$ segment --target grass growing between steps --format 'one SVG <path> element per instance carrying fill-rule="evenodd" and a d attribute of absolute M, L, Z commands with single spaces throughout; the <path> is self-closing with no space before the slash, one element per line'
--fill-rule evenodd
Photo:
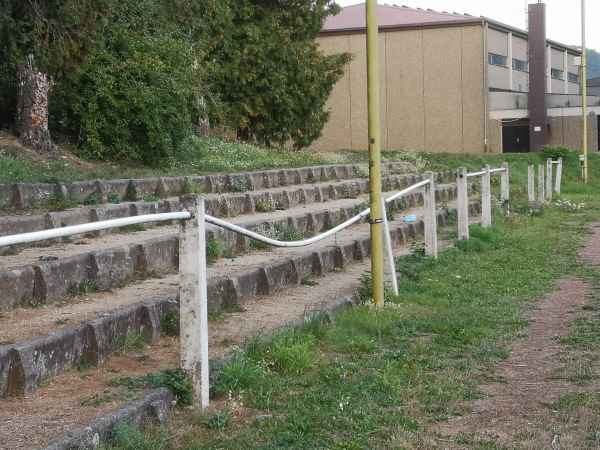
<path fill-rule="evenodd" d="M 523 333 L 528 324 L 522 313 L 533 307 L 537 298 L 554 289 L 556 280 L 570 274 L 600 280 L 598 272 L 585 267 L 577 260 L 577 252 L 588 229 L 581 225 L 600 218 L 600 200 L 594 194 L 600 192 L 598 180 L 581 189 L 575 175 L 566 171 L 563 199 L 587 205 L 575 213 L 555 203 L 546 204 L 536 215 L 527 210 L 520 214 L 512 213 L 506 217 L 495 214 L 492 229 L 472 228 L 473 242 L 441 252 L 437 261 L 422 257 L 417 247 L 409 257 L 398 258 L 399 267 L 410 266 L 413 275 L 401 278 L 399 298 L 389 297 L 387 308 L 377 309 L 367 304 L 339 313 L 333 325 L 326 326 L 320 321 L 311 321 L 302 328 L 276 337 L 267 345 L 256 339 L 250 340 L 247 351 L 238 354 L 229 365 L 221 368 L 213 390 L 212 407 L 206 411 L 177 410 L 169 429 L 160 431 L 173 437 L 170 442 L 143 448 L 227 449 L 255 448 L 266 449 L 388 449 L 392 448 L 425 449 L 440 445 L 433 425 L 470 410 L 470 402 L 481 397 L 480 385 L 503 380 L 494 372 L 495 361 L 508 358 L 512 340 Z M 566 422 L 579 416 L 584 406 L 588 417 L 600 417 L 600 403 L 596 395 L 570 394 L 558 399 L 552 406 Z M 575 348 L 600 354 L 597 335 L 600 323 L 597 318 L 579 322 L 573 334 L 561 339 Z M 471 448 L 502 449 L 491 437 L 484 442 L 473 442 Z M 595 428 L 589 431 L 586 442 L 592 446 L 600 439 Z M 588 375 L 597 373 L 598 358 L 590 358 Z M 579 352 L 574 355 L 576 365 L 588 356 Z"/>

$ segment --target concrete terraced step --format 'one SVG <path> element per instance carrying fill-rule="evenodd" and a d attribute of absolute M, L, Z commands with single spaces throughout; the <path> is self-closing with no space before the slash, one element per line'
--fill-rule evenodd
<path fill-rule="evenodd" d="M 106 289 L 121 280 L 132 277 L 136 274 L 145 274 L 177 267 L 178 253 L 178 235 L 170 234 L 134 243 L 88 253 L 83 253 L 55 260 L 38 262 L 26 267 L 15 267 L 8 270 L 0 271 L 0 310 L 7 310 L 30 300 L 40 304 L 47 304 L 63 299 L 72 290 L 87 283 L 90 288 Z M 276 220 L 268 219 L 240 223 L 239 218 L 233 221 L 251 230 L 271 231 L 277 228 L 301 230 L 306 234 L 315 234 L 356 214 L 360 200 L 348 199 L 342 208 L 286 216 Z M 210 226 L 207 229 L 207 241 L 216 240 L 221 242 L 223 250 L 238 253 L 247 251 L 250 247 L 250 239 L 223 229 Z M 436 194 L 440 201 L 446 201 L 454 195 L 456 189 L 455 185 L 437 185 Z M 396 201 L 411 207 L 422 203 L 422 193 L 416 192 Z M 405 177 L 391 176 L 387 181 L 391 188 L 397 189 L 404 187 Z M 320 196 L 320 202 L 326 201 L 332 206 L 336 201 L 332 197 Z M 289 211 L 308 202 L 288 202 Z M 346 188 L 344 184 L 329 188 L 333 191 Z M 266 195 L 262 192 L 256 192 L 257 196 Z M 290 197 L 289 191 L 283 191 L 286 196 Z M 354 191 L 355 197 L 360 195 Z"/>
<path fill-rule="evenodd" d="M 279 209 L 288 209 L 299 205 L 324 202 L 368 193 L 368 179 L 347 179 L 343 181 L 327 182 L 320 182 L 308 185 L 299 184 L 294 187 L 276 186 L 242 193 L 204 194 L 206 213 L 217 217 L 231 217 L 255 212 L 257 202 L 266 197 Z M 83 206 L 62 211 L 35 214 L 0 217 L 0 236 L 6 236 L 101 221 L 141 215 L 180 211 L 177 197 L 163 200 L 146 202 L 145 201 L 116 204 L 106 204 L 101 207 L 87 207 Z M 422 177 L 413 175 L 396 175 L 392 174 L 382 177 L 382 189 L 386 191 L 408 186 L 422 180 Z M 442 182 L 456 177 L 455 172 L 437 173 L 436 182 Z"/>
<path fill-rule="evenodd" d="M 18 343 L 0 346 L 0 396 L 30 396 L 42 380 L 55 376 L 71 368 L 82 360 L 97 367 L 104 364 L 112 343 L 133 333 L 142 333 L 148 342 L 156 342 L 160 337 L 162 322 L 167 313 L 178 304 L 178 291 L 160 297 L 136 303 L 87 322 Z M 368 257 L 370 250 L 370 237 L 366 235 L 355 239 L 341 241 L 335 246 L 328 246 L 278 259 L 267 264 L 223 277 L 210 278 L 208 282 L 208 290 L 212 309 L 227 304 L 231 306 L 240 305 L 258 296 L 271 295 L 287 286 L 299 285 L 303 279 L 315 276 L 330 276 L 331 271 L 345 269 L 353 262 Z M 423 233 L 424 225 L 422 221 L 410 223 L 395 221 L 391 223 L 390 234 L 395 245 L 405 244 Z M 446 213 L 438 210 L 437 217 L 440 227 L 444 224 Z M 470 203 L 471 213 L 477 213 L 477 203 Z"/>
<path fill-rule="evenodd" d="M 103 203 L 108 202 L 111 194 L 124 199 L 129 191 L 134 193 L 138 199 L 159 193 L 167 197 L 177 197 L 191 183 L 197 186 L 206 194 L 240 190 L 259 190 L 277 187 L 363 177 L 368 176 L 363 168 L 356 164 L 345 164 L 308 167 L 198 176 L 166 177 L 138 179 L 97 180 L 70 182 L 72 183 L 26 183 L 0 184 L 0 208 L 16 211 L 25 211 L 43 206 L 44 202 L 59 193 L 82 202 L 93 196 Z M 407 163 L 383 163 L 382 174 L 399 173 L 407 173 Z"/>
<path fill-rule="evenodd" d="M 21 337 L 0 346 L 0 397 L 16 397 L 2 400 L 10 404 L 20 401 L 18 397 L 43 398 L 49 393 L 38 388 L 78 372 L 69 370 L 83 361 L 95 367 L 103 367 L 115 342 L 140 332 L 150 344 L 161 341 L 162 323 L 166 315 L 178 306 L 177 275 L 169 275 L 162 289 L 140 297 L 123 296 L 122 291 L 132 292 L 139 282 L 136 278 L 130 288 L 102 291 L 90 301 L 91 316 L 54 316 L 44 323 L 51 324 L 45 332 L 15 333 Z M 234 260 L 222 258 L 209 267 L 208 287 L 210 307 L 262 304 L 266 299 L 292 297 L 289 304 L 310 311 L 339 296 L 320 294 L 327 291 L 326 284 L 341 286 L 337 278 L 357 280 L 364 273 L 370 250 L 368 224 L 360 222 L 315 246 L 304 248 L 288 248 L 269 251 L 252 251 L 249 239 L 211 225 L 207 225 L 207 241 L 220 241 L 224 250 L 238 254 Z M 347 179 L 358 174 L 358 166 L 329 166 L 319 168 L 295 169 L 212 177 L 212 186 L 231 186 L 243 179 L 256 190 L 240 193 L 233 192 L 205 195 L 208 213 L 255 231 L 294 229 L 310 235 L 331 227 L 356 214 L 363 200 L 356 198 L 366 193 L 368 187 L 365 179 Z M 139 273 L 175 269 L 178 263 L 178 241 L 174 226 L 155 228 L 159 235 L 148 239 L 145 232 L 126 237 L 132 241 L 124 245 L 110 245 L 114 236 L 109 234 L 85 238 L 92 241 L 102 239 L 107 248 L 79 253 L 49 261 L 36 261 L 0 272 L 0 311 L 12 308 L 25 295 L 58 311 L 68 311 L 79 303 L 88 303 L 88 299 L 63 301 L 70 285 L 90 282 L 103 289 L 111 286 L 113 282 Z M 30 231 L 112 218 L 179 210 L 178 200 L 168 199 L 157 202 L 142 202 L 86 208 L 82 207 L 69 211 L 11 218 L 0 217 L 0 235 L 8 235 L 6 224 L 36 222 Z M 79 428 L 74 425 L 82 422 L 70 421 L 72 432 L 53 440 L 44 448 L 55 449 L 77 448 L 80 442 L 95 442 L 94 433 L 104 439 L 122 414 L 127 414 L 142 422 L 148 417 L 167 418 L 173 393 L 164 390 L 154 390 L 121 409 Z M 403 246 L 423 233 L 424 222 L 405 223 L 400 219 L 404 212 L 389 223 L 395 246 Z M 455 172 L 436 175 L 436 198 L 449 204 L 455 195 Z M 165 193 L 178 191 L 174 186 L 187 180 L 155 180 L 136 180 L 136 191 L 153 193 L 161 182 Z M 383 190 L 397 190 L 421 180 L 421 176 L 390 174 L 384 178 Z M 254 214 L 260 197 L 268 197 L 279 209 L 269 214 Z M 320 301 L 308 310 L 295 292 L 304 292 L 311 288 Z M 413 212 L 423 201 L 419 191 L 399 200 Z M 102 310 L 102 297 L 123 297 L 119 306 Z M 306 278 L 319 278 L 319 286 L 307 288 L 300 283 Z M 211 341 L 211 353 L 227 350 L 228 345 Z M 28 310 L 23 316 L 22 327 L 38 310 Z M 445 222 L 445 212 L 440 210 L 437 214 L 439 226 Z M 471 202 L 470 215 L 477 215 L 479 205 Z M 310 182 L 308 186 L 290 186 L 294 180 Z M 346 292 L 356 288 L 355 284 L 343 282 Z M 55 317 L 74 318 L 67 324 Z M 27 420 L 28 415 L 18 416 L 15 421 Z M 47 417 L 38 420 L 47 424 L 53 421 Z M 441 185 L 445 179 L 453 184 L 448 186 Z M 39 436 L 56 436 L 42 431 Z M 299 319 L 303 310 L 294 310 Z M 262 179 L 266 187 L 257 188 Z"/>

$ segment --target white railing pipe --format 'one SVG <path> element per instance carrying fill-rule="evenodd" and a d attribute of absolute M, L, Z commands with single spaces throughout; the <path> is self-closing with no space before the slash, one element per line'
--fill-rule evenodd
<path fill-rule="evenodd" d="M 559 194 L 561 193 L 562 170 L 563 166 L 563 159 L 561 156 L 556 163 L 557 165 L 556 175 L 555 186 L 555 192 Z"/>
<path fill-rule="evenodd" d="M 546 162 L 546 173 L 545 192 L 545 196 L 548 201 L 552 201 L 553 192 L 552 185 L 553 174 L 552 159 L 548 158 Z"/>
<path fill-rule="evenodd" d="M 180 208 L 189 210 L 192 220 L 180 221 L 179 255 L 180 289 L 180 367 L 192 378 L 195 399 L 194 404 L 200 403 L 201 407 L 205 409 L 209 404 L 209 361 L 207 276 L 204 201 L 201 196 L 193 194 L 181 197 L 180 202 Z"/>
<path fill-rule="evenodd" d="M 545 183 L 544 170 L 544 166 L 540 164 L 539 166 L 538 164 L 538 198 L 540 203 L 544 203 L 545 199 Z"/>
<path fill-rule="evenodd" d="M 425 180 L 418 182 L 411 186 L 400 191 L 385 199 L 385 202 L 388 203 L 396 199 L 413 191 L 430 183 L 430 179 L 425 179 Z"/>
<path fill-rule="evenodd" d="M 492 220 L 491 197 L 490 175 L 489 170 L 489 165 L 485 165 L 483 173 L 481 180 L 482 192 L 482 225 L 485 229 L 491 227 Z"/>
<path fill-rule="evenodd" d="M 535 176 L 534 171 L 535 173 L 534 166 L 529 164 L 528 169 L 528 199 L 531 204 L 535 201 Z"/>
<path fill-rule="evenodd" d="M 457 211 L 458 233 L 458 239 L 469 239 L 469 226 L 468 203 L 468 178 L 467 169 L 463 167 L 458 168 L 457 189 Z"/>
<path fill-rule="evenodd" d="M 437 223 L 436 210 L 435 187 L 434 176 L 433 172 L 429 171 L 425 173 L 425 177 L 429 179 L 429 183 L 425 187 L 424 199 L 425 213 L 424 223 L 425 245 L 425 253 L 433 258 L 437 258 L 438 254 L 437 247 Z"/>
<path fill-rule="evenodd" d="M 382 212 L 384 240 L 386 245 L 392 287 L 393 292 L 396 296 L 399 294 L 398 287 L 395 264 L 389 226 L 387 218 L 387 213 L 385 200 L 382 196 L 381 200 L 382 206 Z"/>
<path fill-rule="evenodd" d="M 39 231 L 10 236 L 0 237 L 0 247 L 18 244 L 29 243 L 44 240 L 108 229 L 143 223 L 171 220 L 189 219 L 191 216 L 188 211 L 165 213 L 134 216 L 97 222 Z"/>
<path fill-rule="evenodd" d="M 507 208 L 507 203 L 509 199 L 510 194 L 509 181 L 509 166 L 507 162 L 502 163 L 501 184 L 501 190 L 500 199 L 502 203 L 503 208 Z M 499 171 L 498 169 L 494 169 L 494 171 Z"/>

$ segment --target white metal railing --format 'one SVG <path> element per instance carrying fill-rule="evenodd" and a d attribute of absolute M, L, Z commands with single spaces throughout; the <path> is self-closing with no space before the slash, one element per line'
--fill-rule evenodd
<path fill-rule="evenodd" d="M 182 220 L 191 218 L 189 211 L 181 211 L 179 212 L 164 213 L 134 216 L 71 226 L 14 235 L 0 237 L 0 247 L 33 242 L 50 239 L 114 228 L 143 223 L 172 220 Z"/>
<path fill-rule="evenodd" d="M 549 157 L 546 161 L 546 165 L 545 170 L 543 165 L 538 165 L 538 198 L 540 202 L 548 201 L 552 201 L 553 193 L 553 166 L 556 166 L 556 173 L 554 187 L 554 192 L 561 194 L 562 173 L 563 169 L 563 158 L 561 157 L 554 161 Z M 535 202 L 535 185 L 534 166 L 529 164 L 528 169 L 528 198 L 530 203 Z"/>
<path fill-rule="evenodd" d="M 457 210 L 458 234 L 458 239 L 469 239 L 469 233 L 468 196 L 468 178 L 479 176 L 481 177 L 481 192 L 482 198 L 481 202 L 482 214 L 482 227 L 490 227 L 492 222 L 491 199 L 491 179 L 490 175 L 494 173 L 501 173 L 501 190 L 500 199 L 503 205 L 509 200 L 509 172 L 508 163 L 504 162 L 501 168 L 490 169 L 489 165 L 485 165 L 482 171 L 469 173 L 465 167 L 458 168 L 457 189 L 457 199 L 458 203 Z"/>
<path fill-rule="evenodd" d="M 194 384 L 195 398 L 200 400 L 202 407 L 208 406 L 209 402 L 208 308 L 205 227 L 206 222 L 219 226 L 271 245 L 282 247 L 300 247 L 310 245 L 326 238 L 348 227 L 366 216 L 370 213 L 370 207 L 332 229 L 311 238 L 299 241 L 281 241 L 269 238 L 211 216 L 205 213 L 203 197 L 196 195 L 189 195 L 181 198 L 179 212 L 161 213 L 128 217 L 15 235 L 0 237 L 0 247 L 56 238 L 143 223 L 176 220 L 180 220 L 179 259 L 180 283 L 180 358 L 181 368 L 190 374 Z M 426 179 L 400 191 L 386 199 L 381 200 L 385 205 L 421 187 L 425 187 L 424 200 L 425 208 L 424 227 L 426 254 L 437 258 L 437 228 L 434 175 L 432 172 L 425 172 Z M 389 238 L 389 230 L 386 230 L 392 275 L 395 277 L 395 271 Z M 385 206 L 383 210 L 385 223 Z"/>

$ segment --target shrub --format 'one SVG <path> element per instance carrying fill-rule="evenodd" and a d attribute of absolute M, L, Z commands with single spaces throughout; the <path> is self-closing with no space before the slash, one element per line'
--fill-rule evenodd
<path fill-rule="evenodd" d="M 198 107 L 198 66 L 188 40 L 164 20 L 161 2 L 146 0 L 135 1 L 125 0 L 108 12 L 108 22 L 112 24 L 106 30 L 102 45 L 93 46 L 85 63 L 67 79 L 62 79 L 56 86 L 53 118 L 57 127 L 77 141 L 77 152 L 82 156 L 97 159 L 126 159 L 140 161 L 149 166 L 159 167 L 167 166 L 177 157 L 184 139 L 191 135 Z"/>
<path fill-rule="evenodd" d="M 551 146 L 546 144 L 541 146 L 542 150 L 542 154 L 544 155 L 545 159 L 550 158 L 556 160 L 559 158 L 563 158 L 563 162 L 568 158 L 570 154 L 575 153 L 566 147 L 560 145 L 556 146 Z"/>

